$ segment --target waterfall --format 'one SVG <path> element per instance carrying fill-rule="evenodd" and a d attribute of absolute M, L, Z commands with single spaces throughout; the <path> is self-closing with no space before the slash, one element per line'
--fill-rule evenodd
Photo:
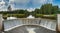
<path fill-rule="evenodd" d="M 26 30 L 30 33 L 36 33 L 34 30 L 37 28 L 32 28 L 32 26 L 25 26 Z"/>
<path fill-rule="evenodd" d="M 27 28 L 27 31 L 30 33 L 36 33 L 34 30 L 36 29 L 34 28 Z"/>
<path fill-rule="evenodd" d="M 34 16 L 30 15 L 26 18 L 36 18 Z"/>

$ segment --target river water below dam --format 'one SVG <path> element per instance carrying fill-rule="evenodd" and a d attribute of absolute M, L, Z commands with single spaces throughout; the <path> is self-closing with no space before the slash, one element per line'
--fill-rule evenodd
<path fill-rule="evenodd" d="M 9 33 L 10 32 L 10 33 L 14 33 L 14 32 L 17 33 L 18 32 L 18 33 L 39 33 L 40 32 L 42 33 L 43 32 L 43 33 L 47 31 L 49 31 L 50 33 L 57 33 L 55 32 L 56 31 L 56 20 L 49 20 L 49 19 L 40 19 L 39 21 L 38 19 L 32 19 L 32 20 L 31 19 L 13 19 L 13 20 L 6 20 L 4 21 L 4 31 L 6 31 L 5 33 Z M 20 26 L 20 25 L 23 25 L 23 26 Z M 26 25 L 28 25 L 27 27 Z M 37 25 L 39 25 L 38 27 Z M 14 27 L 16 27 L 15 29 Z M 21 31 L 21 32 L 18 31 Z M 25 26 L 24 26 L 25 25 Z M 36 25 L 36 26 L 35 25 Z M 18 27 L 19 26 L 19 27 Z M 45 31 L 44 30 L 45 30 Z M 23 32 L 22 32 L 23 31 Z M 43 31 L 44 31 L 44 32 Z M 48 32 L 47 33 L 48 33 Z"/>
<path fill-rule="evenodd" d="M 56 33 L 56 31 L 53 31 L 40 26 L 21 26 L 16 28 L 15 28 L 9 31 L 5 31 L 5 33 Z"/>

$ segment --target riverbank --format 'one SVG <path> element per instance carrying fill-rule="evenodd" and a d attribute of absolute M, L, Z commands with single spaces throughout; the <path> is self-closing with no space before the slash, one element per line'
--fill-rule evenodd
<path fill-rule="evenodd" d="M 33 16 L 36 18 L 40 18 L 49 19 L 56 20 L 57 18 L 56 14 L 48 15 L 41 14 L 37 14 Z M 20 14 L 7 14 L 2 16 L 4 17 L 2 18 L 6 19 L 8 17 L 13 17 L 22 18 L 26 18 L 30 15 Z"/>
<path fill-rule="evenodd" d="M 57 18 L 56 14 L 48 15 L 40 14 L 36 14 L 35 16 L 36 18 L 40 18 L 49 19 L 56 20 Z"/>

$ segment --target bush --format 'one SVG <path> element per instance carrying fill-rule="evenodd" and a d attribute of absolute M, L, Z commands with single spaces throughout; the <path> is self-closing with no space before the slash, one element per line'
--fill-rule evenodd
<path fill-rule="evenodd" d="M 36 14 L 35 16 L 36 18 L 43 17 L 43 14 Z"/>
<path fill-rule="evenodd" d="M 25 18 L 26 17 L 25 14 L 15 14 L 12 16 L 19 18 Z"/>
<path fill-rule="evenodd" d="M 6 20 L 8 18 L 5 16 L 2 18 Z"/>
<path fill-rule="evenodd" d="M 8 14 L 5 16 L 10 17 L 14 17 L 21 18 L 25 18 L 28 17 L 24 14 Z"/>

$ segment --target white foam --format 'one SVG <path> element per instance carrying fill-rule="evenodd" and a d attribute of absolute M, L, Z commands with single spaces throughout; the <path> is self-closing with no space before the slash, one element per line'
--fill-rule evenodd
<path fill-rule="evenodd" d="M 7 20 L 14 19 L 18 19 L 15 17 L 7 17 Z"/>
<path fill-rule="evenodd" d="M 30 15 L 26 18 L 36 18 L 34 16 Z"/>
<path fill-rule="evenodd" d="M 27 31 L 30 33 L 36 33 L 34 30 L 36 29 L 34 28 L 27 28 Z"/>

